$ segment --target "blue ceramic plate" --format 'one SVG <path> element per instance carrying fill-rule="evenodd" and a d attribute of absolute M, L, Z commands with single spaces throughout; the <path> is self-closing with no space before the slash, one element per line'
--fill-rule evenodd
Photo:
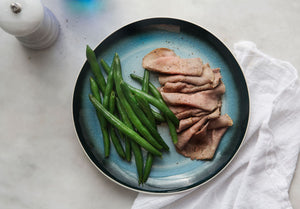
<path fill-rule="evenodd" d="M 169 146 L 171 151 L 163 154 L 163 159 L 155 158 L 153 166 L 147 184 L 139 185 L 137 179 L 137 174 L 134 159 L 129 163 L 119 158 L 113 146 L 111 148 L 111 154 L 108 159 L 104 158 L 104 153 L 101 130 L 94 109 L 88 97 L 90 92 L 89 79 L 92 75 L 88 62 L 85 63 L 80 73 L 75 87 L 73 101 L 73 114 L 76 131 L 82 147 L 92 162 L 102 173 L 115 182 L 130 189 L 143 192 L 160 193 L 172 193 L 187 190 L 205 183 L 223 170 L 236 154 L 243 140 L 247 127 L 249 115 L 249 97 L 246 82 L 240 67 L 231 53 L 221 41 L 212 34 L 199 26 L 182 20 L 167 18 L 151 18 L 132 23 L 116 31 L 103 41 L 95 50 L 98 60 L 103 59 L 111 64 L 115 51 L 120 55 L 124 79 L 128 83 L 140 88 L 139 84 L 132 80 L 129 75 L 131 72 L 143 76 L 142 58 L 153 49 L 163 47 L 173 49 L 175 53 L 183 58 L 200 57 L 213 68 L 221 68 L 222 79 L 226 86 L 226 92 L 223 98 L 222 114 L 228 113 L 234 122 L 223 137 L 213 159 L 209 161 L 193 161 L 178 154 L 173 145 L 166 125 L 159 125 L 159 131 Z M 151 82 L 158 86 L 157 74 L 152 73 Z"/>

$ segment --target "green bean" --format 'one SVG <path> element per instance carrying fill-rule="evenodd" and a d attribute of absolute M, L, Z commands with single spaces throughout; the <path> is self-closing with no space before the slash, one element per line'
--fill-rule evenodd
<path fill-rule="evenodd" d="M 102 133 L 103 139 L 104 149 L 105 157 L 108 157 L 110 152 L 110 145 L 109 134 L 107 128 L 107 123 L 105 119 L 97 109 L 96 111 L 98 120 L 99 120 L 100 125 Z M 101 103 L 101 98 L 99 92 L 98 86 L 94 79 L 91 76 L 90 81 L 90 86 L 92 93 L 97 101 L 100 103 Z"/>
<path fill-rule="evenodd" d="M 171 138 L 174 144 L 176 144 L 178 142 L 178 138 L 175 125 L 172 122 L 167 116 L 166 119 L 169 129 L 169 133 L 170 131 Z M 165 103 L 160 93 L 154 85 L 150 85 L 150 87 L 151 91 L 154 96 L 155 97 L 160 101 L 163 103 Z"/>
<path fill-rule="evenodd" d="M 123 105 L 122 105 L 120 100 L 117 96 L 116 98 L 116 102 L 117 106 L 118 109 L 122 120 L 125 124 L 127 126 L 131 129 L 133 130 L 134 128 L 128 117 Z"/>
<path fill-rule="evenodd" d="M 116 102 L 117 108 L 122 120 L 129 128 L 133 129 L 133 128 L 130 121 L 127 116 L 125 110 L 124 111 L 121 105 L 118 97 L 116 97 Z M 131 146 L 130 141 L 127 137 L 127 136 L 124 137 L 125 141 L 125 151 L 126 159 L 129 163 L 131 160 Z"/>
<path fill-rule="evenodd" d="M 169 118 L 167 116 L 166 120 L 169 127 L 169 131 L 171 136 L 171 138 L 174 144 L 176 144 L 178 142 L 178 138 L 175 125 L 171 122 Z"/>
<path fill-rule="evenodd" d="M 155 128 L 156 126 L 156 125 L 154 117 L 151 111 L 151 109 L 149 103 L 142 98 L 138 99 L 143 103 L 143 101 L 145 101 L 143 106 L 144 106 L 143 108 L 148 117 L 150 121 L 154 126 Z M 146 93 L 150 92 L 149 91 L 149 85 L 150 73 L 149 71 L 145 69 L 144 72 L 142 87 L 142 91 L 144 91 Z"/>
<path fill-rule="evenodd" d="M 103 101 L 103 105 L 106 109 L 108 108 L 109 98 L 113 88 L 114 82 L 114 70 L 112 69 L 109 73 L 107 77 L 107 83 L 104 94 Z"/>
<path fill-rule="evenodd" d="M 104 94 L 106 86 L 106 83 L 102 73 L 99 65 L 94 51 L 87 45 L 86 48 L 86 55 L 88 62 L 90 65 L 92 71 L 95 77 L 97 83 L 102 93 L 103 94 Z"/>
<path fill-rule="evenodd" d="M 122 146 L 116 133 L 116 132 L 115 128 L 111 125 L 110 127 L 109 125 L 110 136 L 116 151 L 117 151 L 118 155 L 123 159 L 127 158 L 126 157 L 124 150 Z"/>
<path fill-rule="evenodd" d="M 154 126 L 156 129 L 156 124 L 155 122 L 154 115 L 152 114 L 150 106 L 148 102 L 146 101 L 141 97 L 137 97 L 137 100 L 142 107 L 143 105 L 143 108 L 149 119 L 149 120 Z M 144 183 L 146 182 L 148 178 L 152 167 L 153 161 L 153 156 L 152 154 L 148 152 L 147 155 L 144 171 L 142 182 Z M 145 69 L 144 72 L 143 80 L 142 85 L 142 91 L 144 91 L 146 93 L 150 92 L 149 91 L 149 83 L 150 73 L 149 71 Z M 163 145 L 165 145 L 169 150 L 169 148 L 164 142 Z"/>
<path fill-rule="evenodd" d="M 108 122 L 115 126 L 118 130 L 126 135 L 130 138 L 134 140 L 135 140 L 136 143 L 140 144 L 143 148 L 152 153 L 155 155 L 160 156 L 163 154 L 155 148 L 148 142 L 133 130 L 131 129 L 127 126 L 115 116 L 105 109 L 102 104 L 98 101 L 97 101 L 95 97 L 90 94 L 89 97 L 91 101 L 97 110 L 105 117 Z"/>
<path fill-rule="evenodd" d="M 110 123 L 109 130 L 111 138 L 112 141 L 117 152 L 120 157 L 124 159 L 125 157 L 125 153 L 118 137 L 117 138 L 115 127 L 113 127 Z M 115 110 L 115 102 L 116 96 L 115 98 L 115 93 L 116 92 L 112 91 L 110 96 L 109 103 L 109 112 L 113 114 L 114 114 Z"/>
<path fill-rule="evenodd" d="M 117 72 L 122 79 L 122 75 L 121 72 L 116 70 L 115 68 L 116 68 L 117 64 L 120 65 L 120 61 L 117 53 L 115 53 L 115 55 L 113 59 L 112 65 L 110 69 L 107 68 L 107 70 L 111 70 L 113 67 L 115 70 L 114 69 L 115 73 L 114 71 L 114 77 L 116 77 Z M 130 161 L 131 159 L 131 154 L 130 149 L 131 151 L 131 145 L 128 139 L 125 138 L 125 142 L 126 156 L 127 161 Z M 118 80 L 114 78 L 115 80 L 115 85 L 116 89 L 118 84 L 119 86 L 119 82 Z M 118 97 L 117 102 L 117 106 L 119 102 L 120 105 L 121 103 L 119 99 Z M 108 65 L 107 63 L 105 64 L 104 60 L 101 62 L 105 65 Z M 118 112 L 121 114 L 124 112 L 120 112 Z M 129 124 L 131 124 L 130 122 L 129 120 Z M 118 110 L 120 111 L 120 109 Z M 117 62 L 119 63 L 116 63 Z"/>
<path fill-rule="evenodd" d="M 151 111 L 155 119 L 156 123 L 158 123 L 158 124 L 162 122 L 165 122 L 166 120 L 161 114 L 157 112 L 152 109 L 151 110 Z"/>
<path fill-rule="evenodd" d="M 126 99 L 124 94 L 120 85 L 121 82 L 123 82 L 121 68 L 120 60 L 117 53 L 116 54 L 114 58 L 113 67 L 115 67 L 115 71 L 114 75 L 116 90 L 117 94 L 120 99 L 122 105 L 123 105 L 126 112 L 130 120 L 140 134 L 151 144 L 157 149 L 161 149 L 162 147 L 154 138 L 149 132 L 145 126 L 144 126 L 135 113 L 135 109 L 134 111 L 131 106 Z"/>
<path fill-rule="evenodd" d="M 169 150 L 169 148 L 167 144 L 164 141 L 156 129 L 151 123 L 140 108 L 138 106 L 131 92 L 126 83 L 122 80 L 121 79 L 120 86 L 128 102 L 131 107 L 135 112 L 141 123 L 147 127 L 146 130 L 148 129 L 151 132 L 149 133 L 151 137 L 149 139 L 147 136 L 147 138 L 152 145 L 159 149 L 163 148 L 162 147 L 167 150 Z M 151 135 L 150 133 L 152 133 L 152 135 Z"/>
<path fill-rule="evenodd" d="M 93 78 L 94 77 L 90 77 L 90 88 L 93 95 L 99 102 L 101 102 L 101 98 L 100 94 L 99 89 L 96 82 Z"/>
<path fill-rule="evenodd" d="M 142 109 L 145 114 L 149 120 L 149 121 L 152 125 L 152 126 L 156 128 L 156 124 L 155 117 L 153 114 L 152 110 L 149 105 L 149 103 L 139 96 L 136 95 L 135 98 L 140 109 Z"/>
<path fill-rule="evenodd" d="M 170 133 L 173 143 L 176 144 L 178 140 L 176 129 L 175 125 L 174 125 L 167 116 L 167 121 L 169 128 Z M 149 82 L 149 89 L 152 95 L 160 101 L 165 104 L 165 103 L 160 93 L 157 89 L 153 84 Z M 134 74 L 129 75 L 134 79 L 142 83 L 143 79 L 140 77 Z"/>
<path fill-rule="evenodd" d="M 156 98 L 163 101 L 162 97 L 160 93 L 154 85 L 150 82 L 149 83 L 149 90 L 152 95 Z M 143 78 L 134 74 L 130 74 L 131 78 L 132 78 L 142 84 L 143 80 Z"/>
<path fill-rule="evenodd" d="M 110 74 L 108 73 L 112 70 L 111 69 L 105 60 L 101 59 L 100 62 L 101 65 L 107 74 Z"/>
<path fill-rule="evenodd" d="M 120 85 L 118 85 L 117 84 L 116 89 L 122 105 L 124 105 L 125 109 L 130 120 L 141 135 L 146 138 L 148 142 L 158 149 L 161 149 L 162 147 L 153 137 L 149 132 L 145 126 L 144 128 L 144 126 L 135 113 L 135 112 L 130 105 L 126 99 L 125 96 L 122 91 Z"/>
<path fill-rule="evenodd" d="M 167 125 L 168 123 L 169 130 L 171 137 L 172 140 L 174 144 L 176 144 L 178 140 L 178 138 L 175 125 L 174 124 L 170 119 L 171 118 L 166 117 Z M 154 97 L 155 97 L 160 101 L 165 104 L 165 103 L 160 93 L 157 89 L 153 84 L 151 86 L 151 83 L 149 87 L 151 90 L 152 95 L 154 95 Z"/>
<path fill-rule="evenodd" d="M 146 92 L 147 94 L 149 90 L 149 83 L 150 73 L 149 71 L 145 69 L 144 72 L 144 74 L 142 84 L 142 91 Z"/>
<path fill-rule="evenodd" d="M 119 56 L 116 52 L 114 57 L 113 64 L 114 66 L 115 64 L 114 68 L 115 66 L 115 75 L 114 73 L 115 77 L 113 78 L 117 79 L 116 78 L 120 80 L 123 80 L 122 73 L 121 65 Z"/>
<path fill-rule="evenodd" d="M 169 130 L 171 137 L 172 140 L 174 144 L 176 144 L 178 140 L 178 138 L 175 125 L 174 124 L 170 119 L 171 118 L 166 117 L 167 125 L 168 123 Z M 149 87 L 150 87 L 152 95 L 154 95 L 154 97 L 155 97 L 160 101 L 165 104 L 165 103 L 160 93 L 154 85 L 150 85 Z"/>
<path fill-rule="evenodd" d="M 166 104 L 152 96 L 144 92 L 129 85 L 128 86 L 132 92 L 136 95 L 139 95 L 145 99 L 150 103 L 156 107 L 161 111 L 173 122 L 176 127 L 178 127 L 179 123 L 179 121 L 177 117 L 174 114 L 168 107 Z"/>
<path fill-rule="evenodd" d="M 142 151 L 139 145 L 132 140 L 128 141 L 129 142 L 130 142 L 132 149 L 132 150 L 134 154 L 136 166 L 138 174 L 139 183 L 142 183 L 143 173 L 143 158 Z M 117 101 L 117 106 L 122 119 L 126 125 L 132 129 L 133 129 L 133 127 L 121 103 L 117 97 L 116 103 Z"/>
<path fill-rule="evenodd" d="M 111 70 L 111 68 L 104 59 L 101 59 L 100 62 L 101 65 L 107 74 L 109 74 L 109 73 Z M 119 134 L 121 138 L 124 138 L 123 134 L 121 132 L 117 133 Z M 130 157 L 128 161 L 130 161 L 131 157 Z M 128 143 L 129 145 L 130 147 L 130 143 Z"/>
<path fill-rule="evenodd" d="M 133 141 L 130 141 L 131 143 L 132 150 L 134 154 L 136 166 L 138 174 L 139 184 L 142 183 L 143 175 L 143 158 L 142 151 L 140 147 L 140 146 Z"/>
<path fill-rule="evenodd" d="M 154 156 L 150 153 L 148 151 L 146 160 L 145 165 L 144 172 L 142 182 L 144 183 L 146 182 L 148 178 L 152 167 L 153 161 Z"/>

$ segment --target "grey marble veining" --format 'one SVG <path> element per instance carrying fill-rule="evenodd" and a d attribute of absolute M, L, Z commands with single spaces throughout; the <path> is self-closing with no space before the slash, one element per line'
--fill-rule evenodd
<path fill-rule="evenodd" d="M 144 18 L 155 17 L 173 17 L 193 22 L 206 28 L 222 40 L 231 50 L 235 42 L 242 40 L 249 40 L 255 42 L 260 49 L 271 56 L 290 62 L 299 70 L 300 66 L 299 52 L 300 46 L 300 40 L 298 36 L 300 32 L 300 2 L 295 0 L 281 1 L 277 0 L 257 1 L 232 1 L 210 0 L 199 1 L 193 0 L 186 1 L 180 0 L 169 1 L 163 0 L 142 1 L 134 0 L 94 0 L 100 4 L 93 8 L 81 5 L 80 9 L 74 7 L 75 1 L 69 0 L 43 0 L 44 5 L 51 9 L 61 23 L 61 34 L 56 44 L 47 50 L 35 51 L 24 48 L 15 38 L 0 29 L 0 208 L 11 209 L 42 209 L 123 208 L 130 208 L 137 193 L 123 188 L 110 181 L 99 172 L 89 161 L 82 150 L 76 136 L 72 119 L 72 95 L 77 76 L 85 60 L 85 47 L 88 43 L 93 49 L 106 37 L 114 31 L 128 23 Z M 300 208 L 300 202 L 298 197 L 300 193 L 300 173 L 299 164 L 290 190 L 291 200 L 294 208 Z"/>

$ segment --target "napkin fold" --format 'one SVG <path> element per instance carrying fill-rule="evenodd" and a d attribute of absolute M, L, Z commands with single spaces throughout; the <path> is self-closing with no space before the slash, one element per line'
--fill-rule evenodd
<path fill-rule="evenodd" d="M 259 51 L 254 43 L 245 41 L 234 44 L 234 53 L 245 75 L 250 95 L 250 104 L 251 110 L 249 124 L 245 139 L 237 155 L 225 170 L 219 175 L 207 183 L 195 189 L 180 193 L 169 195 L 155 195 L 139 193 L 133 204 L 132 209 L 156 209 L 160 208 L 185 209 L 199 208 L 220 209 L 263 209 L 267 208 L 278 209 L 285 209 L 292 208 L 289 200 L 289 196 L 288 192 L 295 169 L 299 153 L 300 137 L 299 133 L 300 123 L 300 90 L 297 71 L 292 65 L 287 62 L 275 59 Z"/>

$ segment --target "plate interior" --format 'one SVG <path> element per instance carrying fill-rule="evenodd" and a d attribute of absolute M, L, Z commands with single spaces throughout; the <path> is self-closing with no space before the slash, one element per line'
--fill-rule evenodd
<path fill-rule="evenodd" d="M 111 63 L 115 52 L 119 53 L 124 80 L 134 86 L 140 88 L 139 84 L 130 78 L 131 73 L 143 76 L 142 60 L 145 55 L 156 48 L 165 47 L 174 50 L 176 54 L 183 58 L 200 57 L 205 63 L 209 63 L 212 68 L 220 68 L 223 81 L 226 87 L 226 91 L 223 97 L 222 114 L 228 113 L 235 124 L 228 129 L 221 141 L 213 159 L 209 161 L 193 161 L 178 154 L 173 145 L 166 124 L 159 125 L 159 132 L 169 146 L 171 151 L 163 153 L 163 158 L 155 158 L 148 182 L 143 185 L 138 185 L 134 157 L 130 163 L 119 158 L 113 146 L 111 146 L 111 154 L 108 159 L 104 158 L 104 153 L 101 130 L 94 109 L 88 97 L 90 92 L 89 79 L 92 74 L 89 65 L 85 63 L 79 75 L 75 88 L 73 100 L 73 111 L 75 127 L 80 141 L 85 151 L 94 164 L 109 178 L 128 188 L 144 192 L 163 193 L 171 193 L 186 190 L 204 183 L 219 173 L 230 161 L 236 153 L 243 139 L 247 126 L 249 114 L 249 98 L 246 83 L 240 68 L 235 59 L 227 48 L 213 35 L 199 26 L 180 20 L 165 18 L 153 18 L 132 23 L 116 31 L 103 41 L 95 50 L 98 60 L 103 59 Z M 159 87 L 157 74 L 151 73 L 151 82 Z"/>

